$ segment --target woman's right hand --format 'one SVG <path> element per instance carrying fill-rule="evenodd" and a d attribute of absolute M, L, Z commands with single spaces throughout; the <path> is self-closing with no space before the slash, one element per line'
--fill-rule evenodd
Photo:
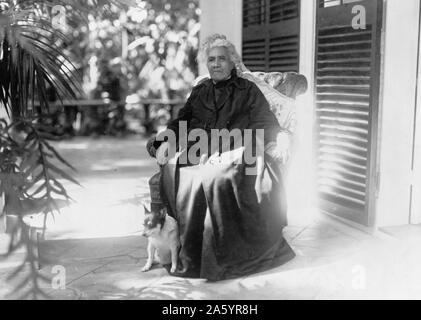
<path fill-rule="evenodd" d="M 167 142 L 163 142 L 157 150 L 156 153 L 156 158 L 159 165 L 162 166 L 166 164 L 167 164 L 168 160 L 169 147 L 169 143 Z"/>
<path fill-rule="evenodd" d="M 155 158 L 156 156 L 156 150 L 154 146 L 155 141 L 155 137 L 150 138 L 147 142 L 146 149 L 148 152 L 150 156 Z"/>

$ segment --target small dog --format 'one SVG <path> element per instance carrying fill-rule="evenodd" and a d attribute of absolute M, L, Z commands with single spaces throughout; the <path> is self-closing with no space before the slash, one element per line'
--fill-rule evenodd
<path fill-rule="evenodd" d="M 155 260 L 162 265 L 171 264 L 170 272 L 173 273 L 176 271 L 178 262 L 178 252 L 180 245 L 178 225 L 175 219 L 167 214 L 166 207 L 156 212 L 151 212 L 145 206 L 145 215 L 143 235 L 148 238 L 148 243 L 147 250 L 148 256 L 147 261 L 142 270 L 144 272 L 150 270 Z"/>

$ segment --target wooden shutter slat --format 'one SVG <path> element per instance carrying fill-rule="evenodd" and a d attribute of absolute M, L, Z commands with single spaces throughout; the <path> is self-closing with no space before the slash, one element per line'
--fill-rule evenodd
<path fill-rule="evenodd" d="M 264 65 L 264 61 L 258 60 L 247 60 L 248 64 L 251 65 Z"/>
<path fill-rule="evenodd" d="M 324 133 L 335 133 L 339 135 L 343 135 L 354 138 L 356 140 L 361 139 L 361 141 L 363 140 L 367 141 L 368 135 L 367 130 L 362 130 L 354 127 L 340 126 L 335 124 L 333 125 L 327 124 L 325 123 L 321 123 L 320 126 L 319 132 Z"/>
<path fill-rule="evenodd" d="M 358 137 L 350 135 L 340 136 L 333 134 L 324 134 L 318 134 L 317 137 L 319 140 L 319 147 L 330 144 L 333 145 L 335 144 L 338 149 L 346 150 L 347 148 L 350 150 L 355 150 L 366 157 L 370 146 L 366 143 L 358 140 Z"/>
<path fill-rule="evenodd" d="M 356 186 L 359 188 L 366 188 L 366 173 L 365 169 L 351 168 L 344 168 L 342 164 L 336 163 L 334 167 L 331 162 L 321 162 L 318 167 L 317 177 L 321 178 L 338 179 L 350 185 L 348 186 Z"/>
<path fill-rule="evenodd" d="M 287 58 L 292 58 L 296 60 L 297 59 L 296 52 L 297 54 L 297 50 L 289 50 L 287 51 L 275 53 L 272 54 L 269 59 L 271 61 L 281 60 Z"/>
<path fill-rule="evenodd" d="M 357 157 L 360 159 L 366 159 L 367 157 L 367 153 L 368 149 L 363 147 L 358 146 L 349 142 L 343 141 L 336 139 L 321 138 L 319 142 L 320 145 L 330 149 L 331 150 L 336 150 L 336 149 L 347 153 Z"/>
<path fill-rule="evenodd" d="M 351 162 L 358 166 L 356 167 L 362 170 L 366 168 L 365 163 L 364 163 L 367 159 L 368 155 L 366 151 L 362 152 L 340 146 L 334 146 L 320 142 L 320 145 L 318 149 L 320 155 L 330 159 L 328 156 L 335 155 L 337 160 L 339 159 L 348 163 Z"/>
<path fill-rule="evenodd" d="M 367 48 L 367 49 L 371 48 L 371 40 L 366 40 L 344 41 L 346 40 L 341 38 L 341 41 L 335 42 L 324 42 L 326 43 L 320 42 L 319 44 L 319 48 L 329 48 L 336 49 L 340 47 L 347 46 L 357 47 L 362 49 L 363 48 Z"/>
<path fill-rule="evenodd" d="M 250 54 L 257 52 L 261 53 L 259 52 L 265 53 L 265 52 L 262 47 L 262 44 L 258 43 L 256 43 L 249 46 L 245 46 L 243 50 L 243 52 Z"/>
<path fill-rule="evenodd" d="M 369 50 L 356 48 L 354 46 L 354 48 L 347 50 L 336 51 L 326 52 L 318 51 L 316 55 L 317 55 L 318 62 L 327 61 L 325 60 L 334 59 L 348 59 L 359 58 L 359 59 L 363 58 L 367 58 L 371 60 L 371 53 Z"/>
<path fill-rule="evenodd" d="M 288 56 L 286 55 L 281 58 L 283 59 L 270 59 L 269 61 L 269 65 L 273 65 L 282 64 L 282 65 L 287 64 L 293 64 L 297 62 L 297 58 L 293 56 Z"/>
<path fill-rule="evenodd" d="M 317 178 L 317 183 L 319 186 L 323 186 L 327 187 L 336 192 L 340 194 L 346 195 L 348 197 L 357 199 L 363 201 L 365 200 L 365 194 L 366 184 L 361 184 L 350 183 L 345 180 L 341 178 L 335 177 L 332 178 L 321 176 Z"/>
<path fill-rule="evenodd" d="M 332 146 L 336 146 L 340 147 L 344 149 L 352 149 L 364 155 L 367 155 L 368 149 L 368 145 L 365 143 L 358 143 L 358 141 L 354 141 L 341 137 L 336 136 L 338 135 L 329 135 L 325 134 L 323 135 L 319 135 L 318 137 L 321 145 L 325 145 L 329 144 Z"/>
<path fill-rule="evenodd" d="M 321 155 L 336 155 L 340 158 L 347 161 L 353 162 L 358 165 L 362 167 L 364 167 L 367 160 L 367 154 L 365 153 L 358 152 L 354 150 L 348 149 L 344 147 L 333 146 L 329 145 L 325 145 L 321 142 L 319 142 L 320 146 L 319 146 L 318 150 Z"/>
<path fill-rule="evenodd" d="M 294 43 L 286 43 L 272 44 L 271 42 L 270 48 L 270 52 L 273 54 L 277 52 L 296 51 L 299 49 L 299 46 L 296 40 Z"/>
<path fill-rule="evenodd" d="M 365 58 L 358 57 L 356 58 L 351 58 L 347 59 L 345 58 L 321 59 L 318 61 L 318 65 L 334 65 L 332 66 L 339 65 L 346 65 L 344 66 L 351 65 L 355 65 L 357 66 L 362 64 L 365 65 L 370 64 L 371 60 L 370 61 L 369 57 Z"/>
<path fill-rule="evenodd" d="M 318 63 L 318 67 L 322 70 L 327 70 L 346 69 L 350 69 L 364 71 L 369 71 L 371 70 L 370 66 L 370 62 L 365 62 L 365 63 L 360 61 L 358 62 L 350 62 L 352 61 L 344 62 L 339 62 L 323 61 Z"/>
<path fill-rule="evenodd" d="M 325 116 L 331 118 L 337 118 L 335 117 L 343 118 L 347 118 L 351 120 L 353 119 L 357 120 L 366 121 L 369 114 L 368 112 L 355 112 L 348 110 L 341 110 L 333 109 L 335 110 L 327 109 L 317 109 L 316 112 L 319 117 Z"/>
<path fill-rule="evenodd" d="M 276 60 L 272 61 L 272 59 L 269 63 L 269 66 L 284 65 L 292 65 L 296 64 L 297 60 L 295 57 L 293 58 L 285 58 L 280 60 Z"/>
<path fill-rule="evenodd" d="M 331 164 L 337 164 L 341 166 L 341 167 L 345 169 L 346 168 L 356 173 L 363 171 L 365 175 L 367 167 L 364 165 L 360 165 L 356 163 L 340 157 L 330 154 L 320 154 L 317 159 L 321 162 L 328 162 Z"/>
<path fill-rule="evenodd" d="M 294 7 L 294 9 L 297 5 L 295 1 L 291 0 L 289 0 L 281 2 L 277 1 L 271 1 L 270 6 L 272 8 L 289 8 Z"/>
<path fill-rule="evenodd" d="M 354 70 L 348 68 L 344 68 L 343 70 L 338 69 L 334 70 L 330 70 L 326 68 L 322 68 L 317 71 L 317 77 L 330 76 L 338 76 L 342 75 L 347 76 L 358 76 L 356 77 L 364 76 L 369 77 L 370 75 L 370 69 L 358 70 L 354 69 Z"/>
<path fill-rule="evenodd" d="M 352 105 L 350 104 L 360 107 L 369 107 L 369 102 L 367 98 L 365 97 L 357 97 L 354 95 L 344 93 L 342 94 L 325 94 L 321 93 L 316 95 L 316 102 L 324 104 L 339 105 L 347 106 L 348 105 Z"/>
<path fill-rule="evenodd" d="M 264 62 L 264 55 L 263 55 L 259 53 L 252 53 L 254 54 L 249 54 L 248 53 L 247 58 L 250 62 L 250 60 L 261 60 L 261 58 Z"/>
<path fill-rule="evenodd" d="M 317 174 L 317 183 L 320 185 L 328 185 L 332 187 L 339 186 L 346 189 L 349 193 L 348 194 L 352 193 L 352 190 L 356 190 L 355 191 L 354 195 L 361 196 L 361 198 L 364 198 L 366 186 L 365 181 L 362 183 L 346 179 L 345 174 L 338 173 L 338 176 L 329 174 L 323 171 Z"/>
<path fill-rule="evenodd" d="M 339 37 L 336 35 L 320 36 L 319 39 L 319 45 L 323 46 L 330 45 L 334 45 L 353 44 L 357 46 L 360 46 L 366 44 L 371 45 L 371 37 L 370 33 L 366 34 L 367 35 L 361 34 L 350 33 L 348 34 L 343 34 Z"/>
<path fill-rule="evenodd" d="M 298 47 L 294 45 L 295 46 L 286 46 L 278 48 L 279 47 L 270 48 L 270 54 L 271 52 L 270 58 L 273 59 L 278 57 L 282 57 L 282 55 L 287 54 L 291 54 L 295 53 L 295 58 L 298 51 Z"/>
<path fill-rule="evenodd" d="M 336 104 L 341 105 L 339 104 L 346 105 L 353 105 L 357 106 L 362 107 L 366 106 L 367 108 L 369 106 L 369 102 L 361 101 L 355 101 L 337 98 L 338 99 L 329 99 L 328 97 L 324 97 L 322 98 L 318 98 L 316 102 L 318 103 L 325 104 L 335 105 Z"/>
<path fill-rule="evenodd" d="M 329 113 L 346 114 L 350 115 L 354 115 L 363 117 L 363 115 L 365 120 L 369 115 L 369 111 L 367 107 L 365 106 L 350 105 L 335 103 L 331 104 L 325 103 L 326 104 L 319 103 L 321 104 L 316 107 L 316 112 L 325 113 L 323 112 Z"/>
<path fill-rule="evenodd" d="M 370 96 L 370 93 L 369 88 L 360 86 L 343 86 L 339 87 L 334 85 L 319 85 L 318 84 L 317 89 L 320 95 L 325 94 L 351 95 Z"/>
<path fill-rule="evenodd" d="M 356 38 L 360 39 L 369 38 L 371 39 L 371 30 L 367 30 L 369 31 L 361 31 L 358 35 L 353 32 L 351 32 L 347 33 L 346 31 L 343 33 L 341 33 L 341 37 L 344 38 Z M 325 34 L 327 35 L 320 34 L 318 39 L 323 40 L 327 39 L 332 40 L 336 40 L 338 35 L 336 34 Z"/>
<path fill-rule="evenodd" d="M 346 190 L 347 189 L 336 187 L 338 188 L 332 187 L 334 186 L 321 185 L 319 184 L 320 191 L 326 194 L 341 198 L 341 199 L 361 204 L 361 205 L 365 204 L 365 196 L 362 196 Z"/>
<path fill-rule="evenodd" d="M 342 92 L 336 91 L 338 92 L 321 92 L 317 94 L 317 98 L 318 97 L 328 98 L 332 100 L 337 99 L 347 99 L 347 101 L 359 102 L 359 101 L 363 102 L 367 102 L 369 99 L 370 95 L 365 93 L 358 93 Z"/>
<path fill-rule="evenodd" d="M 328 177 L 319 177 L 316 182 L 320 185 L 318 186 L 323 186 L 330 187 L 337 192 L 359 200 L 364 201 L 365 199 L 365 190 L 366 186 L 364 184 L 362 187 L 358 185 L 348 183 L 344 181 L 339 178 L 331 179 Z"/>
<path fill-rule="evenodd" d="M 359 77 L 357 76 L 344 76 L 342 77 L 329 75 L 331 76 L 318 76 L 316 79 L 318 84 L 324 84 L 335 85 L 338 83 L 337 80 L 341 80 L 342 85 L 365 84 L 369 84 L 370 82 L 370 77 L 366 76 Z"/>
<path fill-rule="evenodd" d="M 328 64 L 330 65 L 323 64 L 319 64 L 319 73 L 324 72 L 330 72 L 335 73 L 341 71 L 346 71 L 344 72 L 353 71 L 354 73 L 358 72 L 362 72 L 366 73 L 371 71 L 370 67 L 365 66 L 361 66 L 361 64 L 357 67 L 346 65 L 343 64 L 338 66 L 336 65 Z"/>
<path fill-rule="evenodd" d="M 369 91 L 370 87 L 368 84 L 348 84 L 350 85 L 342 84 L 337 84 L 333 83 L 335 84 L 317 84 L 317 86 L 316 86 L 318 90 L 328 89 L 333 90 L 333 89 L 342 90 L 360 90 Z"/>
<path fill-rule="evenodd" d="M 317 100 L 318 103 L 315 111 L 320 110 L 333 109 L 338 110 L 338 112 L 342 111 L 346 111 L 353 112 L 351 111 L 360 112 L 365 112 L 369 110 L 369 106 L 365 103 L 358 103 L 347 101 L 341 102 L 331 101 L 320 99 Z"/>
<path fill-rule="evenodd" d="M 337 25 L 322 27 L 324 28 L 319 29 L 318 33 L 319 37 L 322 37 L 330 35 L 335 36 L 339 36 L 351 34 L 361 34 L 363 35 L 373 30 L 371 24 L 367 24 L 365 31 L 364 29 L 354 30 L 350 25 L 350 21 L 348 21 L 342 25 Z"/>
<path fill-rule="evenodd" d="M 264 52 L 264 41 L 252 41 L 248 42 L 245 42 L 243 45 L 243 51 L 255 51 L 256 49 Z"/>
<path fill-rule="evenodd" d="M 285 67 L 291 67 L 295 65 L 296 64 L 296 60 L 287 61 L 286 58 L 284 62 L 274 62 L 269 64 L 269 68 L 271 68 L 271 69 L 279 67 L 281 69 L 285 69 Z"/>
<path fill-rule="evenodd" d="M 324 192 L 319 192 L 319 197 L 326 200 L 330 202 L 336 203 L 345 207 L 346 208 L 353 208 L 356 210 L 363 210 L 364 208 L 365 202 L 363 201 L 359 201 L 354 199 L 350 199 L 344 196 L 330 192 L 326 191 Z"/>
<path fill-rule="evenodd" d="M 318 139 L 320 140 L 324 138 L 333 138 L 339 141 L 348 142 L 352 143 L 356 146 L 358 146 L 362 148 L 368 149 L 368 145 L 367 141 L 357 136 L 350 134 L 341 133 L 337 131 L 329 130 L 322 130 L 324 131 L 319 132 L 317 136 Z"/>
<path fill-rule="evenodd" d="M 319 172 L 317 173 L 327 171 L 340 174 L 342 176 L 347 180 L 352 181 L 356 184 L 361 185 L 366 185 L 366 168 L 360 169 L 362 168 L 348 167 L 342 163 L 340 164 L 333 162 L 321 162 L 318 164 Z"/>
<path fill-rule="evenodd" d="M 364 134 L 368 135 L 368 124 L 364 123 L 361 123 L 350 121 L 345 120 L 347 119 L 321 117 L 317 117 L 317 118 L 320 122 L 320 126 L 326 125 L 324 126 L 329 126 L 337 128 L 339 130 L 346 130 L 362 134 Z"/>

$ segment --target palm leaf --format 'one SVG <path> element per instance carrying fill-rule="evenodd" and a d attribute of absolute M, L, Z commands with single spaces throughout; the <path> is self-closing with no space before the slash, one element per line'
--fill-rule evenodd
<path fill-rule="evenodd" d="M 61 177 L 67 180 L 71 181 L 80 186 L 80 183 L 75 179 L 68 174 L 63 170 L 60 168 L 59 168 L 50 162 L 46 160 L 46 164 L 49 170 L 53 171 Z"/>
<path fill-rule="evenodd" d="M 48 21 L 42 18 L 36 19 L 28 19 L 31 10 L 24 10 L 15 15 L 15 10 L 10 10 L 3 14 L 6 18 L 1 20 L 1 28 L 7 31 L 1 32 L 3 40 L 3 48 L 8 46 L 8 50 L 3 49 L 3 57 L 0 61 L 0 70 L 8 77 L 2 80 L 0 90 L 0 101 L 6 108 L 9 114 L 12 113 L 15 117 L 27 115 L 29 109 L 34 112 L 34 102 L 36 96 L 40 104 L 41 109 L 48 110 L 49 106 L 46 91 L 46 83 L 58 89 L 59 99 L 67 98 L 72 99 L 82 92 L 77 77 L 76 69 L 70 60 L 62 54 L 61 48 L 57 46 L 57 41 L 50 41 L 54 37 L 64 43 L 68 40 L 64 34 L 51 28 Z M 27 107 L 30 100 L 31 108 Z"/>
<path fill-rule="evenodd" d="M 77 171 L 75 167 L 74 167 L 63 158 L 49 143 L 45 141 L 44 144 L 50 151 L 52 151 L 56 158 L 59 160 L 68 167 L 72 169 L 73 171 Z"/>

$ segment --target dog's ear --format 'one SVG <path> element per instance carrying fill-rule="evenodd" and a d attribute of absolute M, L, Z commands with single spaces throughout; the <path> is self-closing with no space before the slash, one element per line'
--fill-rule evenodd
<path fill-rule="evenodd" d="M 162 225 L 164 224 L 167 213 L 167 209 L 165 207 L 159 210 L 159 221 Z"/>
<path fill-rule="evenodd" d="M 160 215 L 161 217 L 165 217 L 167 214 L 167 208 L 165 207 L 161 209 L 160 210 Z"/>

